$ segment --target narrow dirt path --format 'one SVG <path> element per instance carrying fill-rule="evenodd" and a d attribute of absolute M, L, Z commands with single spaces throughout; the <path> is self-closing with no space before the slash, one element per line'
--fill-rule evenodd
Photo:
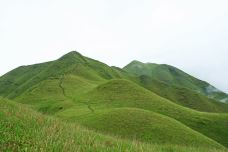
<path fill-rule="evenodd" d="M 62 84 L 63 84 L 64 76 L 63 74 L 59 80 L 59 86 L 62 91 L 63 95 L 66 97 L 67 97 L 65 91 L 65 90 Z"/>
<path fill-rule="evenodd" d="M 88 104 L 88 109 L 90 109 L 92 113 L 94 113 L 94 109 L 91 107 L 92 106 Z"/>
<path fill-rule="evenodd" d="M 67 96 L 65 90 L 63 86 L 64 75 L 61 75 L 60 79 L 59 80 L 59 86 L 62 91 L 63 96 L 69 99 L 74 101 L 74 99 L 71 99 L 73 98 Z M 93 113 L 94 113 L 94 109 L 90 106 L 92 105 L 88 105 L 90 104 L 86 102 L 81 102 L 77 101 L 80 103 L 87 105 L 88 109 Z"/>

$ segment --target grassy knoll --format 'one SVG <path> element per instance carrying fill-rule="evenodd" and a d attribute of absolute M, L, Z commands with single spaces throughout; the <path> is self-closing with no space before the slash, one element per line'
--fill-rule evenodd
<path fill-rule="evenodd" d="M 102 109 L 124 107 L 131 107 L 144 109 L 159 113 L 175 119 L 179 121 L 189 127 L 209 137 L 226 146 L 228 146 L 228 132 L 227 128 L 228 124 L 228 114 L 207 113 L 199 112 L 180 106 L 145 89 L 129 81 L 125 80 L 121 80 L 117 79 L 118 80 L 112 80 L 104 84 L 100 85 L 94 89 L 84 96 L 81 100 L 88 103 L 95 109 Z"/>
<path fill-rule="evenodd" d="M 80 120 L 80 123 L 88 127 L 104 133 L 110 134 L 128 139 L 137 140 L 149 143 L 158 144 L 167 144 L 187 146 L 200 147 L 208 147 L 209 145 L 213 147 L 220 147 L 221 145 L 197 132 L 189 128 L 177 121 L 166 116 L 149 111 L 144 110 L 135 108 L 114 108 L 114 109 L 95 111 L 93 115 L 87 116 Z"/>

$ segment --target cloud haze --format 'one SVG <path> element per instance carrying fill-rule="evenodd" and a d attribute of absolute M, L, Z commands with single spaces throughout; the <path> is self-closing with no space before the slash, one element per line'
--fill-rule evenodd
<path fill-rule="evenodd" d="M 86 56 L 97 59 L 108 64 L 122 67 L 132 60 L 136 59 L 145 62 L 153 62 L 171 64 L 199 78 L 207 81 L 224 91 L 228 92 L 228 17 L 227 0 L 158 0 L 95 0 L 38 0 L 6 0 L 0 2 L 0 75 L 18 66 L 51 60 L 55 59 L 72 50 L 76 50 Z"/>

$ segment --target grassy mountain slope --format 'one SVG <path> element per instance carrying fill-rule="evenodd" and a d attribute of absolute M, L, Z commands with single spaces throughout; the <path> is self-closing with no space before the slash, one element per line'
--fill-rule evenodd
<path fill-rule="evenodd" d="M 1 98 L 0 101 L 0 129 L 1 133 L 0 144 L 0 151 L 76 151 L 80 152 L 87 151 L 99 152 L 104 151 L 110 152 L 117 151 L 140 152 L 152 151 L 163 152 L 177 151 L 182 152 L 225 152 L 226 150 L 222 148 L 215 148 L 211 145 L 207 148 L 201 148 L 181 146 L 169 145 L 152 145 L 141 143 L 136 141 L 132 142 L 130 141 L 103 135 L 83 128 L 76 124 L 62 122 L 61 120 L 54 118 L 48 117 L 33 111 L 23 105 Z"/>
<path fill-rule="evenodd" d="M 5 97 L 9 95 L 9 94 L 13 92 L 23 84 L 28 81 L 36 75 L 38 74 L 49 66 L 53 62 L 48 62 L 46 63 L 38 64 L 27 66 L 22 66 L 15 69 L 7 73 L 0 78 L 0 94 Z"/>
<path fill-rule="evenodd" d="M 174 85 L 170 85 L 158 80 L 152 79 L 151 77 L 144 75 L 138 77 L 139 81 L 135 81 L 140 85 L 153 92 L 178 104 L 186 107 L 200 111 L 207 112 L 228 112 L 228 104 L 222 103 L 223 102 L 218 102 L 201 94 L 190 89 L 184 88 L 179 87 Z"/>
<path fill-rule="evenodd" d="M 201 147 L 201 148 L 181 146 L 169 145 L 156 145 L 146 144 L 134 141 L 134 142 L 115 137 L 106 136 L 86 129 L 76 124 L 63 122 L 55 118 L 45 116 L 31 110 L 24 105 L 19 104 L 2 98 L 0 100 L 0 109 L 1 107 L 0 116 L 0 129 L 1 133 L 0 144 L 0 151 L 92 151 L 96 152 L 105 151 L 120 151 L 139 152 L 148 151 L 167 152 L 171 151 L 190 152 L 225 152 L 226 150 L 221 147 L 213 147 L 213 145 L 209 145 L 209 147 Z"/>
<path fill-rule="evenodd" d="M 76 75 L 85 79 L 96 81 L 102 81 L 106 79 L 117 78 L 121 77 L 120 73 L 118 73 L 114 70 L 105 64 L 100 62 L 83 56 L 77 52 L 73 51 L 65 55 L 59 59 L 55 61 L 33 65 L 20 67 L 6 74 L 0 78 L 0 86 L 5 89 L 0 89 L 0 95 L 7 97 L 11 99 L 19 96 L 28 89 L 37 84 L 49 78 L 61 78 L 62 75 L 70 73 Z"/>
<path fill-rule="evenodd" d="M 28 90 L 19 97 L 16 100 L 30 105 L 37 110 L 43 113 L 48 114 L 55 114 L 62 118 L 76 120 L 85 119 L 88 115 L 93 116 L 93 111 L 100 110 L 104 110 L 108 108 L 119 107 L 135 107 L 149 110 L 154 111 L 158 110 L 157 112 L 164 114 L 169 109 L 172 113 L 167 116 L 173 117 L 173 116 L 177 115 L 172 112 L 181 111 L 180 116 L 183 112 L 178 108 L 183 108 L 177 106 L 171 102 L 162 98 L 148 91 L 129 81 L 119 79 L 115 80 L 112 80 L 107 83 L 97 86 L 96 82 L 88 80 L 85 80 L 77 76 L 73 75 L 66 75 L 60 79 L 50 79 L 43 81 L 37 85 Z M 209 130 L 215 132 L 212 139 L 219 137 L 222 133 L 224 136 L 228 133 L 224 132 L 224 127 L 221 132 L 217 134 L 214 128 L 209 128 Z M 190 114 L 191 110 L 185 110 L 184 116 Z M 217 123 L 222 127 L 227 124 Z M 194 125 L 197 126 L 199 122 L 193 122 Z M 220 140 L 225 140 L 222 136 Z M 202 131 L 197 128 L 197 131 Z M 149 102 L 154 100 L 156 102 Z M 60 88 L 60 82 L 62 86 Z M 87 94 L 84 97 L 83 94 Z M 111 104 L 108 102 L 113 102 Z M 189 118 L 184 118 L 185 120 Z M 190 120 L 190 122 L 194 120 Z"/>
<path fill-rule="evenodd" d="M 192 90 L 200 93 L 209 97 L 213 98 L 217 100 L 224 101 L 221 99 L 225 99 L 228 98 L 228 95 L 222 92 L 214 87 L 208 83 L 195 78 L 184 72 L 172 66 L 164 64 L 143 63 L 138 61 L 133 61 L 123 68 L 123 69 L 128 72 L 134 74 L 138 76 L 142 76 L 143 75 L 148 76 L 153 79 L 158 80 L 170 85 L 174 85 L 183 88 L 191 89 Z"/>
<path fill-rule="evenodd" d="M 23 97 L 23 102 L 32 103 L 34 102 L 29 99 L 36 100 L 42 99 L 43 101 L 48 100 L 63 100 L 64 98 L 58 98 L 51 96 L 47 99 L 43 100 L 46 96 L 41 95 L 46 92 L 40 93 L 36 91 L 35 92 L 35 88 L 39 88 L 39 84 L 45 91 L 45 87 L 48 85 L 48 81 L 51 83 L 50 86 L 54 86 L 53 84 L 59 85 L 61 80 L 71 82 L 65 89 L 69 88 L 67 92 L 72 94 L 74 96 L 80 95 L 83 92 L 85 92 L 92 87 L 108 80 L 115 78 L 123 78 L 138 82 L 136 75 L 132 75 L 132 70 L 134 70 L 135 66 L 139 64 L 146 67 L 146 69 L 140 67 L 137 75 L 143 71 L 145 75 L 139 76 L 139 84 L 148 89 L 158 94 L 163 97 L 167 98 L 174 102 L 187 107 L 195 109 L 200 111 L 213 112 L 228 112 L 228 105 L 216 103 L 211 99 L 198 95 L 190 90 L 188 90 L 170 86 L 169 88 L 165 87 L 160 87 L 164 84 L 153 83 L 158 80 L 146 75 L 152 75 L 148 72 L 155 71 L 152 73 L 155 77 L 159 77 L 159 72 L 155 72 L 158 71 L 165 71 L 165 77 L 169 78 L 171 83 L 171 77 L 178 79 L 175 75 L 170 74 L 166 74 L 168 70 L 160 70 L 159 65 L 155 64 L 145 64 L 138 62 L 132 62 L 133 66 L 130 64 L 122 70 L 122 69 L 115 67 L 110 67 L 105 64 L 100 62 L 83 56 L 77 52 L 73 51 L 54 61 L 33 65 L 20 67 L 6 74 L 0 78 L 0 95 L 4 96 L 11 99 L 19 98 Z M 183 81 L 188 79 L 189 75 L 182 77 Z M 22 94 L 27 94 L 25 99 Z M 130 68 L 130 74 L 129 72 L 128 68 Z M 176 79 L 175 83 L 179 81 Z M 56 90 L 60 90 L 57 87 Z M 223 95 L 222 98 L 226 98 Z M 50 88 L 48 92 L 49 95 Z"/>
<path fill-rule="evenodd" d="M 226 107 L 221 107 L 221 104 L 217 104 L 202 95 L 196 93 L 190 89 L 185 89 L 184 93 L 178 89 L 180 86 L 175 87 L 170 83 L 167 88 L 167 83 L 175 77 L 165 82 L 156 80 L 157 84 L 152 87 L 149 85 L 154 83 L 141 82 L 140 76 L 134 74 L 116 67 L 111 67 L 98 61 L 83 56 L 76 52 L 70 52 L 59 59 L 54 61 L 35 65 L 20 67 L 8 73 L 0 78 L 0 95 L 28 105 L 37 111 L 71 121 L 75 121 L 88 127 L 96 129 L 107 134 L 114 134 L 132 140 L 133 136 L 138 137 L 134 139 L 160 144 L 162 143 L 169 144 L 176 144 L 180 143 L 180 134 L 184 132 L 188 134 L 183 145 L 194 146 L 205 145 L 209 143 L 213 146 L 221 144 L 228 147 L 228 133 L 227 129 L 228 123 L 228 114 L 203 113 L 180 106 L 181 105 L 195 109 L 204 111 L 217 112 L 222 112 L 226 111 Z M 144 117 L 148 119 L 145 124 L 144 132 L 128 136 L 125 132 L 132 132 L 136 129 L 140 129 L 133 124 L 133 120 L 142 123 Z M 164 124 L 159 126 L 167 131 L 162 135 L 161 138 L 153 138 L 159 135 L 150 133 L 153 129 L 157 129 L 158 121 Z M 106 128 L 105 126 L 109 124 L 125 125 L 124 117 L 130 121 L 126 122 L 130 127 L 122 128 L 122 131 L 117 128 Z M 178 135 L 176 140 L 166 140 L 176 134 Z M 110 121 L 114 118 L 123 118 L 120 122 Z M 187 104 L 183 104 L 182 96 L 187 98 Z M 165 124 L 171 128 L 176 129 L 174 132 L 165 127 Z M 148 66 L 153 70 L 157 66 Z M 147 75 L 149 81 L 154 79 Z M 131 81 L 133 81 L 143 86 L 141 87 Z M 151 138 L 143 136 L 147 133 Z M 194 138 L 199 136 L 199 141 Z M 175 79 L 172 83 L 179 81 Z M 194 140 L 199 142 L 195 144 Z M 99 121 L 104 119 L 104 122 Z M 195 105 L 191 107 L 191 104 Z M 194 87 L 193 85 L 188 85 Z"/>
<path fill-rule="evenodd" d="M 175 120 L 153 112 L 135 108 L 113 108 L 115 109 L 97 111 L 92 115 L 83 119 L 81 119 L 81 123 L 85 125 L 90 128 L 95 129 L 98 131 L 103 132 L 117 136 L 124 137 L 128 139 L 133 139 L 146 142 L 160 144 L 166 144 L 181 145 L 186 146 L 207 147 L 207 145 L 220 146 L 212 140 L 195 131 L 189 128 Z"/>
<path fill-rule="evenodd" d="M 188 109 L 173 103 L 172 102 L 153 93 L 129 81 L 125 80 L 111 80 L 104 84 L 100 85 L 91 91 L 82 98 L 81 101 L 86 102 L 94 109 L 94 111 L 101 109 L 113 108 L 126 107 L 140 108 L 146 110 L 148 110 L 162 114 L 175 119 L 195 130 L 219 142 L 228 147 L 228 133 L 227 129 L 228 123 L 228 114 L 214 114 L 198 112 L 193 110 Z"/>
<path fill-rule="evenodd" d="M 131 73 L 133 73 L 139 76 L 144 75 L 152 77 L 154 79 L 155 79 L 159 80 L 168 84 L 172 84 L 183 87 L 189 88 L 193 90 L 199 91 L 203 91 L 202 89 L 203 87 L 207 87 L 208 85 L 207 83 L 199 80 L 176 68 L 169 65 L 163 64 L 159 64 L 147 63 L 145 64 L 141 62 L 137 61 L 134 61 L 132 62 L 123 68 L 125 70 Z"/>

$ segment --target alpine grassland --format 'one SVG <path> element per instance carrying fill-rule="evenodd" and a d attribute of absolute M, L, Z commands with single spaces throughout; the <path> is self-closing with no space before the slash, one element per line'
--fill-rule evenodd
<path fill-rule="evenodd" d="M 134 61 L 123 68 L 114 67 L 93 59 L 86 57 L 75 51 L 72 51 L 56 60 L 33 65 L 21 66 L 7 73 L 0 78 L 0 151 L 69 151 L 96 152 L 108 151 L 112 152 L 133 151 L 138 152 L 142 151 L 163 152 L 227 152 L 228 142 L 228 104 L 221 101 L 228 97 L 226 93 L 220 91 L 208 83 L 198 79 L 172 66 L 163 64 L 163 65 Z"/>
<path fill-rule="evenodd" d="M 13 102 L 6 99 L 0 98 L 0 109 L 1 107 L 0 116 L 0 129 L 1 133 L 0 144 L 0 151 L 48 151 L 77 151 L 100 152 L 105 151 L 109 152 L 117 151 L 140 152 L 148 151 L 165 152 L 175 151 L 180 152 L 224 152 L 227 150 L 219 146 L 215 145 L 215 147 L 212 146 L 208 147 L 192 147 L 182 146 L 167 144 L 148 144 L 140 142 L 136 140 L 127 140 L 117 137 L 113 137 L 108 135 L 104 135 L 88 129 L 77 124 L 73 123 L 68 123 L 60 120 L 60 119 L 49 116 L 44 115 L 34 111 L 25 105 Z"/>

